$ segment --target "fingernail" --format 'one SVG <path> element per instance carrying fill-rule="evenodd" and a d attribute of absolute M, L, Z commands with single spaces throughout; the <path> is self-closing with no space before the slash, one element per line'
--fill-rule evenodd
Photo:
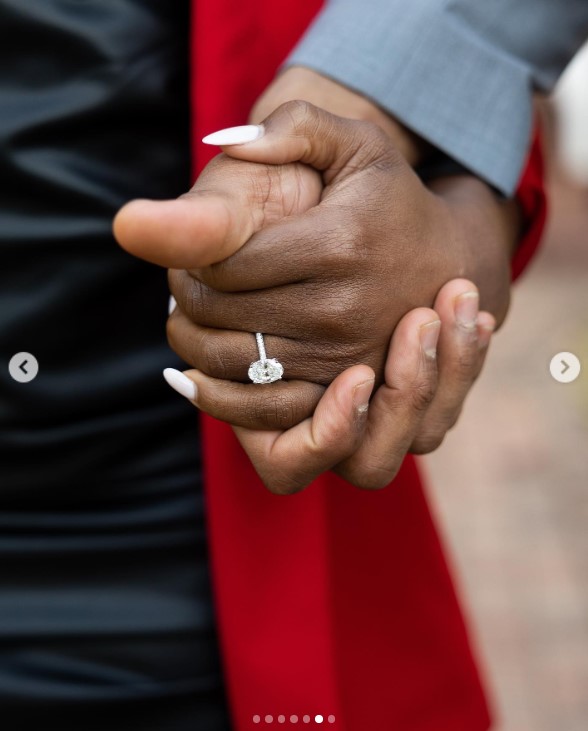
<path fill-rule="evenodd" d="M 462 294 L 456 297 L 454 307 L 456 323 L 465 329 L 471 330 L 475 328 L 478 314 L 479 296 L 476 291 L 471 291 Z"/>
<path fill-rule="evenodd" d="M 356 411 L 359 415 L 361 415 L 368 411 L 369 401 L 374 385 L 374 379 L 369 379 L 355 386 L 353 394 L 353 404 Z"/>
<path fill-rule="evenodd" d="M 205 136 L 202 140 L 203 144 L 222 146 L 248 143 L 260 138 L 263 134 L 264 130 L 262 125 L 244 125 L 224 129 Z"/>
<path fill-rule="evenodd" d="M 181 395 L 191 401 L 195 401 L 197 396 L 197 388 L 195 383 L 181 372 L 172 368 L 167 368 L 163 370 L 163 375 L 168 384 Z"/>
<path fill-rule="evenodd" d="M 173 295 L 170 295 L 168 306 L 168 316 L 172 314 L 175 309 L 177 305 L 177 303 Z"/>
<path fill-rule="evenodd" d="M 480 325 L 478 337 L 478 345 L 480 349 L 486 348 L 489 344 L 492 335 L 494 331 L 495 327 L 494 323 L 487 322 Z"/>
<path fill-rule="evenodd" d="M 421 347 L 426 356 L 430 358 L 435 358 L 441 323 L 440 320 L 436 320 L 420 326 L 420 339 Z"/>

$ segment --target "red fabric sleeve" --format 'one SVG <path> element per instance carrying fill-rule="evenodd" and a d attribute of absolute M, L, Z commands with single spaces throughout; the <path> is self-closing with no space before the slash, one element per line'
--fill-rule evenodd
<path fill-rule="evenodd" d="M 531 147 L 526 166 L 520 181 L 516 195 L 522 210 L 523 218 L 523 231 L 521 241 L 513 259 L 511 268 L 513 280 L 517 278 L 527 266 L 534 255 L 540 242 L 546 221 L 547 209 L 547 203 L 544 188 L 544 169 L 540 138 L 537 133 Z"/>

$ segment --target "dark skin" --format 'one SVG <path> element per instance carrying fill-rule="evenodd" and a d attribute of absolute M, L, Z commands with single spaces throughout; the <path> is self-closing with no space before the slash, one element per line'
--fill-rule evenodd
<path fill-rule="evenodd" d="M 181 355 L 200 370 L 190 374 L 199 387 L 199 407 L 240 427 L 284 430 L 312 413 L 327 384 L 346 368 L 362 362 L 368 376 L 374 372 L 379 391 L 388 387 L 384 368 L 390 337 L 402 316 L 415 307 L 435 304 L 449 324 L 440 346 L 439 373 L 409 398 L 418 416 L 398 439 L 401 450 L 380 443 L 378 454 L 394 452 L 394 464 L 369 476 L 361 465 L 379 460 L 353 457 L 363 451 L 356 443 L 352 453 L 322 460 L 322 470 L 333 466 L 358 485 L 373 487 L 391 478 L 405 450 L 430 451 L 456 419 L 463 400 L 480 367 L 479 326 L 492 327 L 492 317 L 481 314 L 465 328 L 453 315 L 457 296 L 447 303 L 438 292 L 448 280 L 464 275 L 480 285 L 483 303 L 501 322 L 508 306 L 509 258 L 517 238 L 518 220 L 515 205 L 499 202 L 487 187 L 469 176 L 438 181 L 431 192 L 423 186 L 389 139 L 374 125 L 336 118 L 301 103 L 282 107 L 267 122 L 265 136 L 254 143 L 227 148 L 229 155 L 265 164 L 249 165 L 221 156 L 212 163 L 188 195 L 173 203 L 135 202 L 118 216 L 115 231 L 125 248 L 155 263 L 191 270 L 172 272 L 170 280 L 179 306 L 169 322 L 170 342 Z M 288 381 L 260 387 L 215 381 L 205 375 L 245 382 L 248 363 L 258 358 L 252 334 L 255 330 L 273 334 L 266 338 L 267 351 L 286 364 Z M 260 473 L 272 474 L 265 482 L 275 482 L 276 463 L 247 449 Z M 300 477 L 284 479 L 275 491 L 290 492 L 300 488 Z M 459 332 L 462 346 L 450 345 Z M 427 309 L 430 323 L 439 316 Z M 372 456 L 377 441 L 372 428 Z M 476 289 L 467 282 L 469 295 Z"/>
<path fill-rule="evenodd" d="M 265 137 L 255 143 L 226 148 L 231 156 L 272 164 L 273 168 L 254 168 L 220 155 L 204 172 L 182 203 L 186 205 L 226 200 L 226 229 L 239 235 L 213 234 L 225 249 L 211 243 L 211 256 L 223 256 L 220 262 L 198 267 L 205 254 L 201 218 L 177 216 L 182 226 L 179 257 L 187 269 L 170 269 L 170 288 L 180 312 L 169 321 L 168 334 L 171 346 L 184 360 L 211 377 L 248 383 L 247 368 L 257 355 L 251 332 L 265 332 L 268 353 L 277 353 L 288 366 L 287 378 L 327 386 L 343 369 L 361 361 L 376 372 L 376 385 L 381 384 L 386 351 L 394 327 L 405 313 L 418 306 L 431 306 L 443 283 L 464 276 L 479 285 L 482 305 L 502 323 L 509 303 L 509 256 L 517 238 L 513 204 L 500 204 L 486 186 L 469 176 L 441 180 L 427 190 L 385 135 L 373 125 L 336 118 L 301 102 L 283 106 L 267 120 Z M 141 237 L 142 256 L 158 263 L 177 264 L 168 244 L 160 258 L 161 242 L 174 236 L 167 218 L 160 219 L 165 232 L 155 224 Z M 337 139 L 328 153 L 323 145 L 336 124 Z M 234 221 L 234 211 L 248 211 L 249 222 Z M 192 256 L 189 250 L 191 241 L 199 243 Z M 291 426 L 283 416 L 279 426 Z"/>

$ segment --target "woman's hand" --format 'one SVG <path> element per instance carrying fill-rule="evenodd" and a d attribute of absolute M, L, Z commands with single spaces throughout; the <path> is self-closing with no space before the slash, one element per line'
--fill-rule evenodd
<path fill-rule="evenodd" d="M 288 101 L 303 100 L 334 115 L 375 124 L 384 132 L 398 151 L 412 167 L 419 164 L 428 156 L 432 149 L 427 143 L 368 98 L 336 81 L 321 74 L 312 69 L 299 66 L 291 66 L 280 72 L 259 97 L 251 111 L 249 121 L 254 124 L 259 124 L 276 109 Z"/>
<path fill-rule="evenodd" d="M 337 376 L 322 394 L 313 414 L 292 428 L 259 431 L 254 428 L 265 422 L 273 407 L 279 410 L 281 383 L 260 386 L 244 385 L 211 378 L 196 370 L 166 372 L 167 381 L 206 413 L 235 424 L 234 431 L 267 488 L 277 494 L 290 494 L 301 490 L 322 472 L 331 469 L 358 487 L 373 489 L 385 486 L 395 477 L 407 452 L 425 453 L 437 448 L 458 417 L 468 392 L 481 370 L 494 326 L 494 318 L 487 312 L 477 312 L 477 289 L 468 280 L 454 280 L 445 285 L 436 297 L 435 310 L 420 308 L 407 313 L 399 322 L 388 349 L 384 382 L 374 392 L 374 372 L 364 365 L 353 366 Z M 263 391 L 268 413 L 256 414 L 257 404 L 248 395 Z"/>
<path fill-rule="evenodd" d="M 426 189 L 381 131 L 373 125 L 339 118 L 301 102 L 283 105 L 264 123 L 265 134 L 254 142 L 225 149 L 234 159 L 221 155 L 205 171 L 190 194 L 177 201 L 132 203 L 119 214 L 114 228 L 121 243 L 134 254 L 174 268 L 169 277 L 178 305 L 167 326 L 171 344 L 197 370 L 198 406 L 240 427 L 239 436 L 269 487 L 279 492 L 299 489 L 316 473 L 334 465 L 353 482 L 368 487 L 385 484 L 408 449 L 427 451 L 439 443 L 456 414 L 482 362 L 492 316 L 477 315 L 476 283 L 484 305 L 500 322 L 508 306 L 509 257 L 517 237 L 517 219 L 513 204 L 499 202 L 487 187 L 468 176 L 436 182 L 436 193 Z M 265 332 L 268 354 L 284 363 L 286 381 L 262 386 L 246 385 L 248 365 L 257 357 L 253 332 Z M 436 361 L 425 358 L 416 371 L 416 344 L 425 333 L 433 337 L 437 315 L 421 306 L 435 306 L 455 341 L 440 340 L 438 386 Z M 471 279 L 465 297 L 435 300 L 445 282 L 464 275 Z M 374 378 L 376 390 L 367 422 L 354 405 Z M 282 482 L 277 467 L 297 444 L 292 463 Z M 301 464 L 297 458 L 310 449 L 314 457 Z M 206 376 L 236 382 L 214 384 Z M 270 429 L 273 433 L 255 434 L 252 429 Z M 350 419 L 361 427 L 349 433 Z M 386 358 L 393 331 L 391 358 Z M 191 396 L 191 381 L 182 385 Z"/>
<path fill-rule="evenodd" d="M 438 195 L 425 187 L 382 132 L 372 124 L 338 118 L 304 103 L 284 104 L 265 121 L 265 134 L 257 141 L 225 148 L 229 154 L 250 164 L 221 156 L 207 168 L 189 195 L 176 201 L 131 203 L 119 213 L 115 222 L 116 237 L 129 252 L 170 267 L 170 286 L 178 305 L 178 316 L 169 321 L 168 336 L 173 349 L 187 362 L 213 377 L 246 382 L 249 364 L 257 359 L 253 332 L 264 332 L 268 353 L 284 364 L 286 380 L 328 385 L 343 369 L 360 362 L 374 369 L 377 384 L 382 382 L 386 350 L 395 325 L 406 312 L 419 306 L 431 306 L 441 286 L 459 275 L 471 279 L 480 289 L 482 305 L 501 322 L 508 308 L 510 279 L 509 258 L 516 239 L 516 224 L 508 204 L 499 203 L 485 185 L 467 176 L 438 183 Z"/>

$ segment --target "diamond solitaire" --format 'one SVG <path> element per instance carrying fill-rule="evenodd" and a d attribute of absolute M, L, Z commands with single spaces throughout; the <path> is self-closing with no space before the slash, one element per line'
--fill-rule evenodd
<path fill-rule="evenodd" d="M 282 378 L 284 370 L 282 365 L 275 358 L 267 359 L 265 347 L 262 333 L 256 333 L 256 339 L 260 360 L 252 362 L 248 371 L 248 375 L 252 382 L 258 384 L 265 384 L 274 382 Z"/>

